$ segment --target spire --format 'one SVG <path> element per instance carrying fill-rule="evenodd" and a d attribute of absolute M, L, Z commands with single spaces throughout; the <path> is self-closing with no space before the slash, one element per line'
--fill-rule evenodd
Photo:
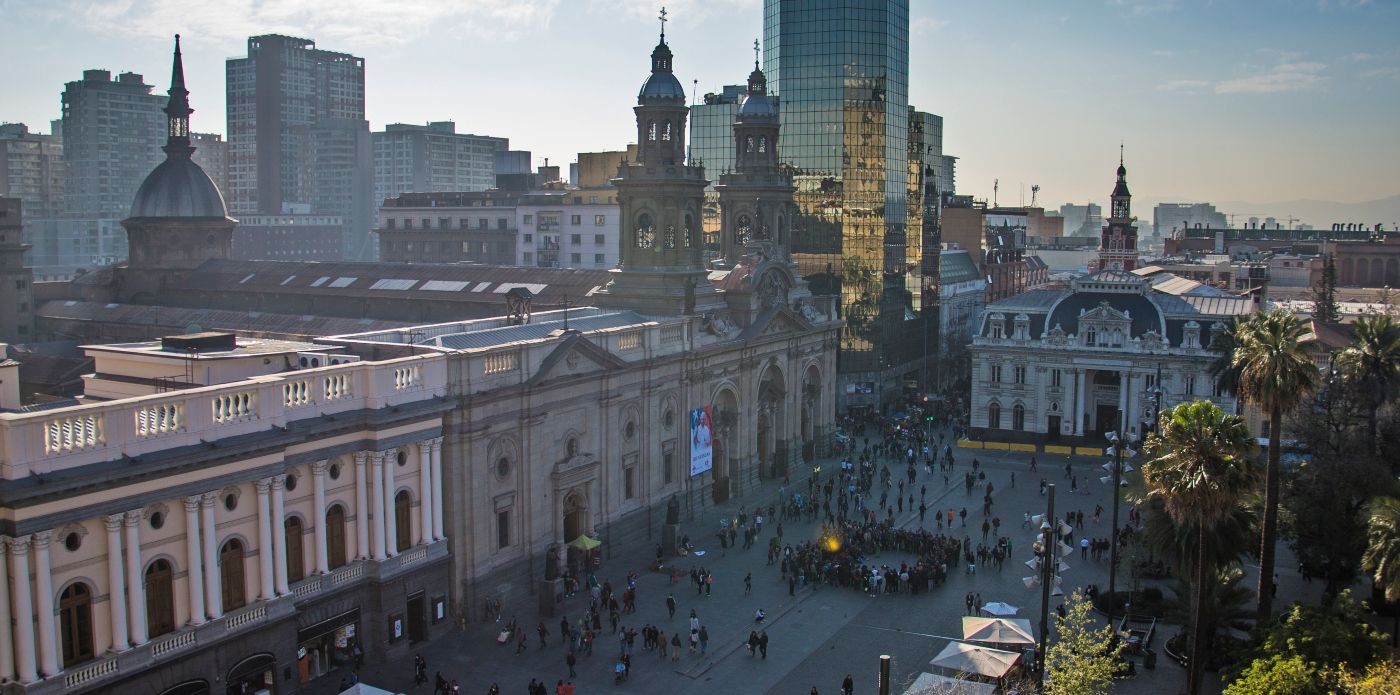
<path fill-rule="evenodd" d="M 660 39 L 658 44 L 654 50 L 652 56 L 652 73 L 665 72 L 672 72 L 672 60 L 673 56 L 665 40 L 665 23 L 668 22 L 666 9 L 663 7 L 660 12 L 659 19 L 661 26 Z"/>
<path fill-rule="evenodd" d="M 667 21 L 667 13 L 665 7 L 663 6 L 660 11 L 659 18 L 658 18 L 661 24 L 660 37 L 660 42 L 663 46 L 665 43 L 665 24 Z"/>
<path fill-rule="evenodd" d="M 188 100 L 188 91 L 185 86 L 182 56 L 178 33 L 175 37 L 175 46 L 168 103 L 164 110 L 168 118 L 167 144 L 163 149 L 169 157 L 189 157 L 195 149 L 190 145 L 189 130 L 189 117 L 192 112 Z"/>
<path fill-rule="evenodd" d="M 756 38 L 754 42 L 755 62 L 755 71 L 759 71 L 759 67 L 761 47 L 760 41 Z"/>

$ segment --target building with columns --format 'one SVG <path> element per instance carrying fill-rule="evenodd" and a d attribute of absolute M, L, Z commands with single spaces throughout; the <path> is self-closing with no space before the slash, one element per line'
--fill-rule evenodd
<path fill-rule="evenodd" d="M 971 347 L 972 375 L 971 438 L 992 441 L 1087 443 L 1100 446 L 1103 433 L 1124 428 L 1139 438 L 1156 423 L 1158 411 L 1186 401 L 1207 399 L 1234 413 L 1236 399 L 1222 394 L 1208 368 L 1218 355 L 1210 347 L 1231 321 L 1256 309 L 1253 299 L 1162 272 L 1145 276 L 1128 271 L 1138 264 L 1132 228 L 1125 169 L 1120 164 L 1110 224 L 1105 227 L 1100 254 L 1112 267 L 1071 281 L 1069 289 L 1034 289 L 986 305 Z"/>

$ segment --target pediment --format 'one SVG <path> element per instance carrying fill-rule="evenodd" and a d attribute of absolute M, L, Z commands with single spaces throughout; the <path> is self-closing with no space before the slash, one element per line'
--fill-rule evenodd
<path fill-rule="evenodd" d="M 806 332 L 813 330 L 813 324 L 785 304 L 768 311 L 761 313 L 751 325 L 745 329 L 740 337 L 745 339 L 753 337 Z"/>
<path fill-rule="evenodd" d="M 627 362 L 583 338 L 581 334 L 575 334 L 567 337 L 542 361 L 538 370 L 526 383 L 531 386 L 552 380 L 626 368 Z"/>
<path fill-rule="evenodd" d="M 1087 321 L 1120 322 L 1131 322 L 1131 318 L 1127 312 L 1114 309 L 1107 301 L 1103 301 L 1095 308 L 1084 312 L 1079 318 L 1080 322 Z"/>

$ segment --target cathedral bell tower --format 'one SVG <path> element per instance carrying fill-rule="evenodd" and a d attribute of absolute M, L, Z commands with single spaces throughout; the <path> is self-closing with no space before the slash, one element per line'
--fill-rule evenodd
<path fill-rule="evenodd" d="M 617 188 L 620 207 L 620 268 L 614 269 L 608 285 L 596 295 L 598 306 L 629 309 L 653 316 L 696 314 L 724 306 L 702 261 L 701 214 L 707 182 L 702 166 L 690 166 L 685 157 L 685 130 L 689 109 L 684 89 L 673 73 L 672 54 L 664 40 L 664 14 L 661 39 L 651 55 L 651 74 L 639 92 L 635 113 L 638 136 L 638 161 L 622 163 L 612 184 Z"/>
<path fill-rule="evenodd" d="M 1131 215 L 1131 196 L 1126 181 L 1126 169 L 1123 164 L 1120 146 L 1120 165 L 1117 170 L 1117 181 L 1111 196 L 1110 215 L 1103 228 L 1097 266 L 1098 270 L 1118 270 L 1131 271 L 1138 268 L 1137 229 L 1134 225 L 1136 218 Z"/>

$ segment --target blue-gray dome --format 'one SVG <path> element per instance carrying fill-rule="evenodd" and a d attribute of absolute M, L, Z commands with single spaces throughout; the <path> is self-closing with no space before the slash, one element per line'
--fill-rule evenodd
<path fill-rule="evenodd" d="M 154 169 L 140 186 L 132 204 L 130 216 L 134 218 L 227 218 L 227 209 L 220 191 L 205 171 L 187 156 L 171 156 Z"/>
<path fill-rule="evenodd" d="M 756 94 L 750 93 L 745 96 L 738 113 L 739 116 L 776 116 L 777 112 L 767 94 Z"/>
<path fill-rule="evenodd" d="M 686 95 L 683 87 L 677 78 L 670 72 L 654 72 L 649 77 L 639 92 L 639 100 L 655 98 L 673 98 L 684 99 Z"/>

